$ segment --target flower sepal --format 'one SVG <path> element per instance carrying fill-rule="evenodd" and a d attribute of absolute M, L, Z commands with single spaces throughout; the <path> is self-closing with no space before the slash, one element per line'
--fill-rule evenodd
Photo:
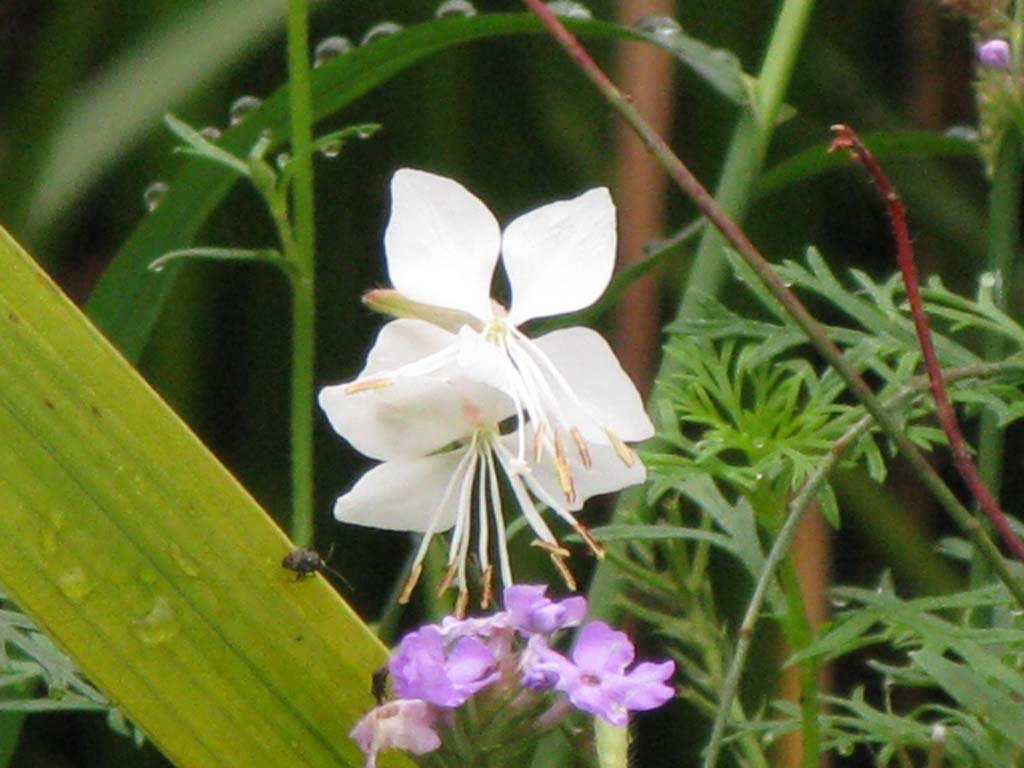
<path fill-rule="evenodd" d="M 467 326 L 479 333 L 483 330 L 484 324 L 479 318 L 462 310 L 414 301 L 395 289 L 374 289 L 365 293 L 362 298 L 363 304 L 373 311 L 399 319 L 419 319 L 453 333 L 458 333 L 461 328 Z"/>

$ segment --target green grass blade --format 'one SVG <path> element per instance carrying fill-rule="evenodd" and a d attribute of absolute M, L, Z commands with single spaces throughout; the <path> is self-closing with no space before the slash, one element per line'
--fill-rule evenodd
<path fill-rule="evenodd" d="M 961 137 L 921 131 L 892 131 L 863 134 L 862 140 L 878 159 L 883 160 L 898 157 L 929 157 L 936 158 L 959 157 L 979 157 L 978 143 Z M 829 152 L 830 141 L 810 147 L 779 163 L 764 173 L 758 180 L 754 191 L 757 198 L 779 191 L 799 182 L 808 180 L 830 171 L 849 168 L 851 164 L 848 155 Z"/>
<path fill-rule="evenodd" d="M 260 42 L 284 25 L 285 0 L 216 0 L 160 20 L 148 34 L 110 64 L 70 100 L 60 116 L 34 187 L 35 193 L 29 206 L 28 221 L 33 232 L 43 231 L 62 217 L 90 185 L 120 156 L 146 134 L 158 126 L 163 114 L 187 97 L 223 76 L 228 68 L 240 62 Z"/>
<path fill-rule="evenodd" d="M 4 231 L 0 229 L 0 356 L 0 438 L 0 579 L 13 599 L 75 658 L 89 676 L 176 764 L 191 766 L 336 766 L 361 764 L 361 757 L 347 734 L 358 715 L 370 707 L 369 676 L 386 658 L 384 647 L 320 577 L 298 583 L 280 565 L 291 544 L 258 505 Z"/>
<path fill-rule="evenodd" d="M 156 211 L 146 217 L 120 251 L 96 287 L 88 306 L 89 314 L 126 356 L 137 361 L 174 281 L 174 268 L 157 277 L 148 271 L 148 264 L 168 251 L 187 248 L 203 223 L 236 181 L 236 177 L 201 160 L 193 159 L 178 173 Z M 426 57 L 451 47 L 493 37 L 542 33 L 540 23 L 529 14 L 493 14 L 470 18 L 442 19 L 409 27 L 331 61 L 312 72 L 314 119 L 321 120 L 339 111 L 359 97 Z M 285 143 L 289 134 L 287 88 L 281 88 L 266 100 L 262 107 L 233 129 L 226 132 L 218 146 L 236 155 L 245 156 L 262 131 L 271 130 L 272 149 Z M 569 25 L 578 33 L 592 38 L 627 39 L 654 43 L 653 39 L 629 29 L 597 20 L 575 20 Z M 671 41 L 665 40 L 664 47 L 673 52 Z"/>

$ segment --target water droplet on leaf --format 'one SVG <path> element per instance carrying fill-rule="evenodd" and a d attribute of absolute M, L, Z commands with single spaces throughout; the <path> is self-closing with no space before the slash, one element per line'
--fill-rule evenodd
<path fill-rule="evenodd" d="M 251 95 L 244 95 L 235 100 L 229 107 L 229 126 L 235 126 L 239 124 L 251 113 L 263 105 L 261 100 Z"/>
<path fill-rule="evenodd" d="M 340 141 L 337 140 L 326 143 L 321 149 L 321 154 L 328 159 L 335 159 L 341 154 L 343 143 Z"/>
<path fill-rule="evenodd" d="M 368 30 L 363 37 L 360 44 L 364 46 L 379 39 L 396 33 L 402 30 L 402 25 L 394 22 L 385 21 L 375 25 Z"/>
<path fill-rule="evenodd" d="M 546 4 L 550 10 L 557 15 L 564 18 L 577 19 L 592 19 L 592 12 L 584 5 L 574 0 L 552 0 Z"/>
<path fill-rule="evenodd" d="M 979 131 L 974 126 L 966 125 L 956 125 L 947 128 L 944 134 L 947 137 L 960 139 L 972 142 L 979 142 Z"/>
<path fill-rule="evenodd" d="M 351 41 L 347 37 L 339 36 L 330 36 L 320 41 L 314 48 L 313 65 L 314 69 L 320 67 L 332 60 L 340 57 L 350 52 L 354 47 Z"/>
<path fill-rule="evenodd" d="M 171 543 L 171 554 L 175 561 L 184 573 L 189 576 L 195 578 L 200 575 L 199 568 L 195 561 L 190 558 L 176 543 Z"/>
<path fill-rule="evenodd" d="M 199 130 L 199 134 L 210 141 L 216 141 L 221 138 L 222 134 L 221 130 L 214 126 L 206 126 Z"/>
<path fill-rule="evenodd" d="M 132 621 L 132 630 L 143 643 L 150 645 L 161 644 L 175 637 L 180 630 L 177 617 L 169 601 L 164 596 L 157 596 L 150 611 L 144 616 Z"/>
<path fill-rule="evenodd" d="M 143 199 L 147 212 L 153 213 L 159 207 L 169 188 L 167 184 L 161 181 L 157 181 L 150 184 L 145 190 L 143 194 Z"/>
<path fill-rule="evenodd" d="M 58 577 L 58 585 L 61 591 L 70 599 L 74 602 L 80 602 L 86 597 L 95 589 L 96 585 L 80 565 L 75 567 Z"/>
<path fill-rule="evenodd" d="M 472 17 L 477 14 L 477 10 L 471 3 L 466 0 L 448 0 L 439 5 L 435 11 L 434 16 L 439 19 L 454 17 Z"/>
<path fill-rule="evenodd" d="M 667 16 L 646 16 L 637 20 L 633 26 L 636 31 L 661 38 L 670 39 L 682 34 L 682 26 L 674 19 Z"/>
<path fill-rule="evenodd" d="M 283 171 L 287 165 L 291 162 L 291 155 L 286 152 L 281 152 L 276 156 L 275 160 L 275 164 L 279 171 Z"/>

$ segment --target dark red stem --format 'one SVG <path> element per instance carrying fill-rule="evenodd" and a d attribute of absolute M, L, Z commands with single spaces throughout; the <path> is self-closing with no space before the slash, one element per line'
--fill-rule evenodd
<path fill-rule="evenodd" d="M 1015 534 L 998 502 L 989 490 L 971 459 L 953 407 L 949 399 L 942 370 L 933 342 L 929 318 L 925 311 L 921 295 L 919 276 L 906 218 L 906 211 L 901 199 L 872 153 L 864 145 L 851 127 L 841 124 L 832 127 L 837 134 L 829 150 L 848 150 L 853 158 L 865 168 L 881 194 L 887 206 L 897 247 L 897 259 L 903 278 L 909 304 L 941 426 L 947 437 L 957 469 L 982 510 L 1000 535 L 1004 543 L 1018 559 L 1024 560 L 1024 543 Z"/>

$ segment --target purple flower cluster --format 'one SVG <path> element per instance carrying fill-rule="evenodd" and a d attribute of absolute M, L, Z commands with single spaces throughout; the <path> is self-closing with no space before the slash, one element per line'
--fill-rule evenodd
<path fill-rule="evenodd" d="M 457 619 L 447 616 L 440 625 L 427 625 L 403 637 L 387 666 L 396 698 L 376 708 L 361 719 L 351 734 L 367 756 L 366 768 L 375 768 L 378 751 L 394 747 L 422 756 L 443 746 L 438 731 L 459 717 L 459 708 L 474 696 L 495 692 L 492 703 L 533 711 L 542 706 L 542 717 L 529 719 L 535 725 L 553 727 L 572 707 L 603 718 L 617 727 L 628 724 L 628 712 L 655 709 L 673 697 L 673 688 L 666 683 L 674 673 L 674 662 L 640 663 L 627 672 L 636 654 L 629 637 L 598 620 L 581 628 L 570 658 L 550 646 L 556 632 L 582 624 L 588 606 L 581 596 L 558 601 L 547 598 L 545 585 L 513 585 L 504 591 L 505 610 L 484 618 Z"/>

